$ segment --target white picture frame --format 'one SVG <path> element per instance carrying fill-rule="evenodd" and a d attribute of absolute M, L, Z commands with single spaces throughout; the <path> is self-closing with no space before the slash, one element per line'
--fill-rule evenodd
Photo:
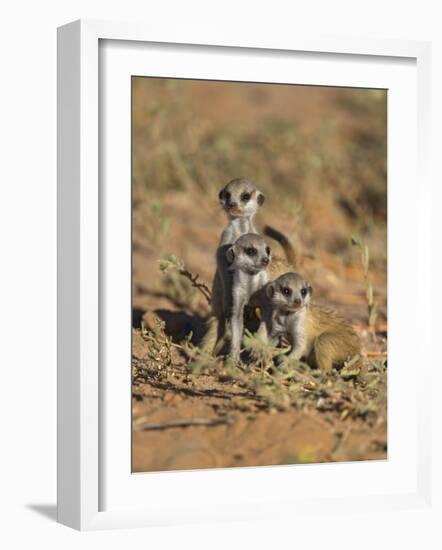
<path fill-rule="evenodd" d="M 430 224 L 431 188 L 427 168 L 430 111 L 429 90 L 430 68 L 430 43 L 339 37 L 315 38 L 298 36 L 269 44 L 262 37 L 252 41 L 232 36 L 210 38 L 203 34 L 187 36 L 185 30 L 172 36 L 157 35 L 153 29 L 133 24 L 93 21 L 76 21 L 58 30 L 58 447 L 58 521 L 80 530 L 286 516 L 333 507 L 334 512 L 344 511 L 357 505 L 362 510 L 428 506 L 431 497 L 430 404 L 425 389 L 430 378 L 431 243 Z M 373 85 L 378 70 L 380 84 L 395 63 L 413 66 L 414 76 L 404 69 L 401 84 L 411 91 L 408 98 L 417 112 L 417 125 L 410 120 L 411 134 L 389 143 L 389 174 L 406 182 L 403 192 L 392 195 L 394 201 L 403 200 L 401 207 L 407 213 L 413 207 L 418 230 L 410 236 L 419 260 L 409 267 L 407 276 L 398 277 L 405 255 L 396 254 L 391 248 L 398 238 L 397 232 L 389 236 L 390 261 L 397 265 L 389 274 L 389 301 L 398 329 L 391 342 L 399 351 L 400 339 L 417 333 L 415 352 L 422 355 L 419 380 L 405 367 L 388 380 L 393 389 L 403 380 L 402 395 L 392 396 L 389 387 L 389 398 L 410 415 L 410 425 L 416 428 L 412 437 L 397 433 L 408 452 L 390 460 L 390 471 L 376 463 L 364 474 L 360 464 L 293 466 L 132 475 L 126 469 L 129 450 L 127 415 L 123 401 L 113 401 L 112 431 L 122 438 L 120 448 L 127 444 L 126 456 L 109 446 L 106 436 L 106 400 L 122 389 L 118 378 L 108 377 L 109 382 L 103 383 L 103 357 L 109 357 L 103 345 L 103 303 L 108 303 L 108 293 L 123 280 L 127 281 L 127 271 L 102 285 L 110 261 L 126 256 L 128 240 L 116 245 L 113 259 L 105 254 L 106 233 L 112 230 L 103 220 L 116 213 L 119 205 L 131 203 L 129 189 L 114 182 L 110 188 L 124 194 L 104 193 L 100 162 L 103 135 L 99 122 L 106 108 L 100 95 L 100 85 L 110 84 L 100 65 L 113 63 L 109 78 L 125 78 L 133 70 L 126 56 L 130 49 L 144 45 L 156 45 L 147 55 L 161 68 L 166 61 L 161 55 L 162 47 L 169 48 L 170 67 L 163 75 L 160 68 L 150 76 L 177 76 L 176 60 L 181 53 L 191 56 L 197 49 L 204 62 L 191 59 L 199 76 L 222 78 L 222 72 L 208 72 L 207 64 L 214 55 L 228 55 L 231 60 L 271 55 L 273 60 L 288 58 L 301 52 L 322 59 L 323 67 L 330 63 L 354 63 L 356 79 L 357 66 L 376 59 L 380 67 L 360 81 Z M 410 323 L 401 322 L 397 307 L 410 285 L 417 289 L 420 317 L 411 313 Z M 377 487 L 363 493 L 354 488 L 360 478 L 375 472 L 393 481 L 384 491 Z M 228 486 L 234 480 L 236 486 L 249 487 L 247 498 L 211 497 L 211 488 Z M 123 330 L 129 313 L 123 299 L 110 317 L 119 321 L 108 330 Z M 302 486 L 302 478 L 316 478 L 325 491 L 311 489 L 311 498 Z M 127 114 L 121 112 L 117 135 L 127 137 Z M 178 497 L 190 481 L 197 489 L 182 502 Z M 111 483 L 123 471 L 109 500 L 102 485 Z M 125 46 L 114 55 L 102 49 L 105 42 Z M 171 491 L 177 493 L 174 507 L 160 500 L 162 491 L 170 497 Z M 392 227 L 408 229 L 399 213 Z M 402 167 L 398 161 L 401 145 L 408 156 Z M 289 480 L 301 495 L 283 491 Z M 324 69 L 322 80 L 310 83 L 329 84 L 330 74 Z M 110 146 L 125 148 L 126 159 L 130 144 L 123 141 Z M 259 499 L 251 489 L 257 482 L 261 484 Z M 180 76 L 195 77 L 195 72 L 189 75 L 184 62 Z M 138 60 L 147 63 L 146 52 L 139 51 Z M 389 432 L 389 438 L 396 419 L 392 416 Z M 127 172 L 116 170 L 115 174 L 124 178 Z M 419 178 L 407 170 L 416 167 Z M 146 504 L 140 504 L 140 495 L 146 495 Z M 127 228 L 127 208 L 122 226 Z M 125 357 L 123 347 L 115 356 Z M 405 408 L 405 398 L 414 404 Z M 361 73 L 370 73 L 367 64 Z M 413 348 L 407 362 L 413 360 Z M 281 81 L 281 71 L 274 81 Z"/>

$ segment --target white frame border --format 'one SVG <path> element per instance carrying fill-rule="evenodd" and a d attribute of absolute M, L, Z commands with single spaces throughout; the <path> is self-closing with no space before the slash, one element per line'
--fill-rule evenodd
<path fill-rule="evenodd" d="M 429 42 L 378 40 L 344 37 L 280 37 L 268 44 L 263 36 L 252 39 L 242 36 L 206 36 L 203 29 L 190 37 L 185 30 L 174 30 L 171 37 L 146 25 L 95 21 L 77 21 L 58 28 L 58 448 L 58 522 L 81 530 L 169 524 L 168 517 L 161 520 L 147 517 L 143 511 L 103 512 L 99 511 L 99 267 L 99 141 L 98 136 L 99 88 L 99 40 L 103 39 L 282 50 L 415 58 L 417 64 L 418 94 L 418 169 L 422 201 L 419 207 L 420 225 L 418 259 L 422 281 L 424 313 L 422 319 L 427 325 L 427 349 L 431 349 L 431 316 L 429 296 L 431 292 L 431 217 L 431 185 L 428 167 L 430 142 L 430 82 L 431 48 Z M 417 379 L 418 411 L 418 488 L 416 494 L 404 496 L 365 497 L 357 502 L 359 510 L 368 511 L 385 507 L 404 508 L 428 505 L 431 501 L 431 406 L 424 388 L 429 387 L 430 363 L 423 362 Z M 354 510 L 355 499 L 342 499 L 338 511 Z M 316 499 L 305 506 L 306 511 L 321 507 Z M 205 520 L 195 517 L 196 522 Z"/>

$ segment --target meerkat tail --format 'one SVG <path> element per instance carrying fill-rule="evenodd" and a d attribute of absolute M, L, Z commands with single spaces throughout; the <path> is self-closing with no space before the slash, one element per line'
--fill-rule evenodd
<path fill-rule="evenodd" d="M 265 235 L 272 239 L 276 241 L 280 244 L 284 251 L 288 262 L 292 267 L 296 269 L 298 262 L 297 255 L 293 246 L 289 240 L 284 234 L 270 226 L 265 226 L 263 231 Z"/>

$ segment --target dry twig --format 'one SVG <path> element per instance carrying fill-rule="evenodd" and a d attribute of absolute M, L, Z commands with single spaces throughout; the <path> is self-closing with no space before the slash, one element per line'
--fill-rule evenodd
<path fill-rule="evenodd" d="M 230 424 L 234 421 L 229 417 L 205 418 L 193 418 L 172 420 L 159 423 L 149 423 L 143 424 L 145 417 L 144 417 L 134 421 L 134 426 L 138 431 L 161 430 L 171 428 L 195 426 L 213 426 L 225 424 Z"/>
<path fill-rule="evenodd" d="M 187 279 L 191 282 L 191 286 L 195 288 L 201 292 L 210 306 L 211 302 L 211 291 L 205 283 L 198 282 L 199 274 L 194 275 L 189 271 L 185 267 L 183 261 L 179 259 L 174 255 L 167 256 L 167 258 L 160 260 L 160 268 L 163 273 L 165 273 L 171 268 L 177 270 L 179 274 Z"/>

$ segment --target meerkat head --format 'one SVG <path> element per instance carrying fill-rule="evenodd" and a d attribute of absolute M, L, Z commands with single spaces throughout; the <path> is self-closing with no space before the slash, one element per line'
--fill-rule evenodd
<path fill-rule="evenodd" d="M 238 269 L 248 274 L 253 275 L 265 270 L 271 261 L 271 250 L 269 246 L 262 237 L 256 234 L 249 233 L 244 235 L 237 239 L 233 245 L 229 247 L 226 252 L 226 256 L 229 263 L 229 270 L 233 270 Z"/>
<path fill-rule="evenodd" d="M 288 313 L 298 311 L 309 304 L 312 294 L 312 287 L 305 280 L 302 276 L 296 273 L 291 272 L 282 275 L 272 282 L 267 285 L 266 289 L 266 293 L 273 306 Z"/>
<path fill-rule="evenodd" d="M 251 180 L 244 178 L 237 178 L 229 182 L 219 193 L 220 204 L 227 214 L 229 218 L 248 217 L 253 216 L 261 205 L 264 203 L 264 196 L 257 188 L 255 184 Z"/>

